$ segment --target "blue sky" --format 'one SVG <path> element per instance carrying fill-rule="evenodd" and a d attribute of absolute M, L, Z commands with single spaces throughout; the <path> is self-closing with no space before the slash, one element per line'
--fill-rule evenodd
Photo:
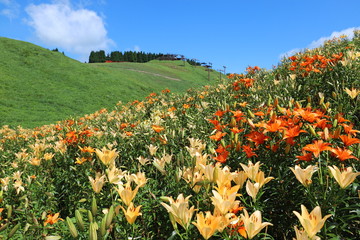
<path fill-rule="evenodd" d="M 351 35 L 353 29 L 360 27 L 360 0 L 245 0 L 224 0 L 220 1 L 210 0 L 77 0 L 0 0 L 0 36 L 31 42 L 49 49 L 57 48 L 68 56 L 83 62 L 88 60 L 90 50 L 120 51 L 135 50 L 139 51 L 183 54 L 188 58 L 194 58 L 204 62 L 211 62 L 216 70 L 226 66 L 228 72 L 243 72 L 247 66 L 259 66 L 269 69 L 278 63 L 282 55 L 297 50 L 319 46 L 326 39 L 343 34 Z"/>

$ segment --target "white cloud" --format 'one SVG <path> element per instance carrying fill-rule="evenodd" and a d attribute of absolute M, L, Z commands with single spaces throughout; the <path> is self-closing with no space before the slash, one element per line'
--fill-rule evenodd
<path fill-rule="evenodd" d="M 309 45 L 302 49 L 298 48 L 293 49 L 284 53 L 280 54 L 279 58 L 281 59 L 284 57 L 288 57 L 293 55 L 296 53 L 301 51 L 305 49 L 311 49 L 316 48 L 321 46 L 327 41 L 332 39 L 336 37 L 339 37 L 346 34 L 347 38 L 352 39 L 354 35 L 354 30 L 360 29 L 360 27 L 351 27 L 353 28 L 349 28 L 336 32 L 338 31 L 335 31 L 329 36 L 319 38 L 319 39 L 312 42 Z"/>
<path fill-rule="evenodd" d="M 355 27 L 351 28 L 350 28 L 342 30 L 338 32 L 334 32 L 329 36 L 325 37 L 321 37 L 321 38 L 317 40 L 312 42 L 308 47 L 310 49 L 319 47 L 324 44 L 324 42 L 332 39 L 336 37 L 341 37 L 339 36 L 346 35 L 349 39 L 353 38 L 354 34 L 354 30 L 359 29 Z"/>
<path fill-rule="evenodd" d="M 291 56 L 298 52 L 299 52 L 303 49 L 298 48 L 294 48 L 296 49 L 293 49 L 279 55 L 279 58 L 282 59 L 285 57 L 286 58 Z"/>
<path fill-rule="evenodd" d="M 19 5 L 16 1 L 12 0 L 0 0 L 0 4 L 4 5 L 4 9 L 3 7 L 0 11 L 0 15 L 2 15 L 10 19 L 10 20 L 14 18 L 18 17 L 19 13 Z"/>
<path fill-rule="evenodd" d="M 96 12 L 82 8 L 80 9 L 74 9 L 68 0 L 55 1 L 53 4 L 44 4 L 36 5 L 32 4 L 27 7 L 26 11 L 30 17 L 28 24 L 34 28 L 37 38 L 45 44 L 51 47 L 57 47 L 73 54 L 78 55 L 78 60 L 83 61 L 87 60 L 90 52 L 93 50 L 107 50 L 115 43 L 107 37 L 107 32 L 102 18 L 98 16 Z"/>

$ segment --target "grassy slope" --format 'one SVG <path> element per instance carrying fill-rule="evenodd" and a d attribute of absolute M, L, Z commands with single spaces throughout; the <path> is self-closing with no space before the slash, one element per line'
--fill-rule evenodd
<path fill-rule="evenodd" d="M 21 125 L 25 127 L 32 127 L 50 123 L 73 116 L 79 116 L 96 111 L 101 108 L 111 108 L 119 101 L 125 102 L 143 98 L 151 92 L 157 92 L 168 87 L 172 92 L 182 92 L 192 87 L 196 87 L 208 84 L 207 74 L 202 67 L 193 67 L 188 64 L 184 67 L 182 62 L 153 61 L 145 64 L 133 63 L 85 64 L 69 58 L 58 52 L 54 52 L 29 43 L 0 37 L 0 126 L 7 124 L 12 126 Z M 218 78 L 218 73 L 214 72 L 211 75 L 211 82 Z M 180 79 L 180 81 L 171 80 L 163 77 L 164 76 Z M 138 72 L 139 70 L 149 72 L 153 74 Z M 159 74 L 163 76 L 155 76 L 154 74 Z"/>

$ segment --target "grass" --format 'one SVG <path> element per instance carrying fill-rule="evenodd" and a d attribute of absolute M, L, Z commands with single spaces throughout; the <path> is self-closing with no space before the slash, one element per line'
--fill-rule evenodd
<path fill-rule="evenodd" d="M 154 61 L 146 63 L 124 63 L 90 64 L 81 63 L 65 56 L 61 53 L 48 50 L 29 43 L 6 38 L 0 38 L 0 70 L 2 74 L 0 81 L 0 126 L 4 125 L 30 127 L 34 127 L 55 122 L 73 116 L 80 116 L 91 113 L 102 108 L 111 108 L 119 101 L 126 102 L 144 98 L 151 92 L 158 92 L 168 87 L 173 92 L 182 92 L 190 88 L 202 86 L 209 83 L 208 74 L 203 67 L 194 67 L 186 63 L 185 67 L 182 61 Z M 219 77 L 219 73 L 213 71 L 209 82 L 213 82 Z M 169 78 L 179 79 L 174 80 Z"/>

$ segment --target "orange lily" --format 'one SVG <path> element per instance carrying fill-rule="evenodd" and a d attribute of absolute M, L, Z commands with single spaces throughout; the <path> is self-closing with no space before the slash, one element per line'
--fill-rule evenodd
<path fill-rule="evenodd" d="M 220 131 L 216 131 L 218 132 L 214 135 L 210 136 L 210 138 L 216 141 L 218 141 L 222 139 L 222 137 L 226 135 L 228 133 L 224 133 Z"/>
<path fill-rule="evenodd" d="M 343 142 L 346 147 L 351 145 L 354 144 L 360 143 L 360 139 L 356 138 L 352 138 L 351 136 L 347 135 L 342 135 L 338 137 L 340 137 L 340 138 Z"/>
<path fill-rule="evenodd" d="M 59 220 L 63 221 L 63 219 L 61 218 L 59 218 L 59 213 L 55 213 L 57 214 L 51 214 L 47 215 L 47 219 L 45 220 L 44 225 L 45 226 L 49 223 L 51 225 L 52 225 L 59 221 Z"/>
<path fill-rule="evenodd" d="M 166 128 L 156 125 L 152 125 L 152 129 L 156 132 L 158 133 L 164 130 Z"/>
<path fill-rule="evenodd" d="M 328 147 L 332 144 L 324 142 L 321 140 L 315 140 L 313 144 L 309 144 L 304 147 L 303 146 L 303 150 L 309 151 L 313 153 L 315 157 L 318 157 L 322 151 L 329 150 L 332 148 L 330 147 Z"/>
<path fill-rule="evenodd" d="M 249 146 L 245 145 L 242 146 L 243 152 L 245 152 L 248 158 L 251 158 L 253 156 L 259 157 L 258 156 L 254 151 L 253 153 L 253 149 Z"/>
<path fill-rule="evenodd" d="M 253 131 L 250 133 L 245 135 L 245 137 L 247 137 L 249 141 L 250 141 L 254 142 L 256 146 L 257 146 L 264 143 L 269 137 L 260 132 L 254 131 Z"/>
<path fill-rule="evenodd" d="M 354 159 L 359 160 L 359 159 L 352 155 L 350 154 L 354 153 L 352 151 L 348 149 L 344 149 L 339 147 L 335 148 L 331 148 L 330 150 L 335 156 L 337 158 L 341 161 L 343 161 L 349 159 Z"/>

